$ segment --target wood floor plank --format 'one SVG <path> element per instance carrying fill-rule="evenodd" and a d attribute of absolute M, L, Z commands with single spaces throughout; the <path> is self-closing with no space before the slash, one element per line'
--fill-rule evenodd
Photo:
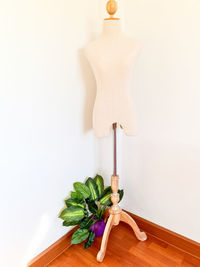
<path fill-rule="evenodd" d="M 103 262 L 101 264 L 96 261 L 96 256 L 101 244 L 101 238 L 96 238 L 94 244 L 89 249 L 85 250 L 83 244 L 75 245 L 71 246 L 52 262 L 47 267 L 94 267 L 98 266 L 105 267 L 168 267 L 200 267 L 200 259 L 195 258 L 159 240 L 152 236 L 148 235 L 148 238 L 144 243 L 137 240 L 130 227 L 123 223 L 120 223 L 120 225 L 112 229 L 109 240 L 106 255 Z"/>
<path fill-rule="evenodd" d="M 154 242 L 152 242 L 150 246 L 148 247 L 152 250 L 167 258 L 172 260 L 177 264 L 181 264 L 182 260 L 183 262 L 184 256 L 182 253 L 176 251 L 176 249 L 171 247 L 172 246 L 168 246 L 165 248 Z"/>

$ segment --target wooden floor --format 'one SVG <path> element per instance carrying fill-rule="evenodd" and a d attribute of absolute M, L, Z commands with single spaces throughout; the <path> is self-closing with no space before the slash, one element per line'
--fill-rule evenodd
<path fill-rule="evenodd" d="M 96 260 L 96 256 L 99 249 L 101 241 L 101 237 L 97 238 L 91 248 L 84 251 L 83 244 L 70 246 L 69 248 L 64 251 L 62 255 L 55 259 L 48 267 L 83 267 L 81 266 L 90 267 L 96 267 L 94 266 L 103 267 L 127 267 L 131 266 L 140 267 L 162 267 L 167 266 L 174 267 L 178 266 L 193 267 L 200 267 L 200 259 L 195 258 L 163 242 L 158 240 L 153 237 L 148 235 L 148 240 L 144 242 L 141 242 L 136 239 L 130 227 L 124 223 L 120 223 L 120 225 L 113 228 L 111 232 L 106 255 L 102 263 L 98 263 Z"/>

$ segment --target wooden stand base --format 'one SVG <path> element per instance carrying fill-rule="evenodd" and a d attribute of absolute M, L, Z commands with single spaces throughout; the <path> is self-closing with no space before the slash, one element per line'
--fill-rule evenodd
<path fill-rule="evenodd" d="M 118 225 L 120 221 L 122 221 L 130 225 L 134 232 L 138 240 L 143 241 L 147 239 L 146 233 L 145 232 L 141 232 L 139 228 L 135 222 L 126 212 L 122 211 L 120 207 L 118 205 L 119 200 L 118 187 L 119 176 L 112 176 L 111 180 L 111 184 L 113 193 L 112 192 L 111 199 L 113 204 L 110 209 L 105 212 L 105 219 L 106 221 L 108 217 L 108 219 L 105 230 L 103 236 L 100 250 L 97 255 L 97 260 L 98 262 L 102 262 L 104 258 L 106 251 L 109 235 L 111 231 L 112 227 Z"/>

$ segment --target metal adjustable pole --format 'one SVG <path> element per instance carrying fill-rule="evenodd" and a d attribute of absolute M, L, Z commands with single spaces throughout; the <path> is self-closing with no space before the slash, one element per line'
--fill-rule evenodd
<path fill-rule="evenodd" d="M 114 166 L 113 175 L 116 176 L 117 174 L 117 136 L 116 131 L 117 127 L 117 123 L 113 123 L 114 137 Z"/>

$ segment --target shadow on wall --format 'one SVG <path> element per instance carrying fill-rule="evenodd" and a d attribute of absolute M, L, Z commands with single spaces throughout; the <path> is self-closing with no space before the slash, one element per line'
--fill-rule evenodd
<path fill-rule="evenodd" d="M 81 72 L 84 84 L 85 90 L 85 96 L 83 114 L 83 131 L 86 132 L 90 131 L 92 128 L 92 117 L 93 109 L 96 93 L 96 81 L 94 76 L 90 65 L 85 55 L 84 54 L 83 48 L 81 48 L 80 50 L 79 48 L 78 54 L 80 65 Z"/>

